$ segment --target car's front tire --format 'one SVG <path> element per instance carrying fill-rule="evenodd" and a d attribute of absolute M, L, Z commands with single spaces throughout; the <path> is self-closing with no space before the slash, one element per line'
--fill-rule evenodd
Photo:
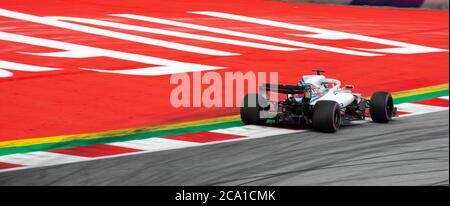
<path fill-rule="evenodd" d="M 393 99 L 391 94 L 387 92 L 375 92 L 372 96 L 370 100 L 370 112 L 371 118 L 374 122 L 379 123 L 386 123 L 393 119 L 394 114 L 394 110 Z"/>
<path fill-rule="evenodd" d="M 341 124 L 340 106 L 337 102 L 333 101 L 325 100 L 321 100 L 323 101 L 319 101 L 315 104 L 314 109 L 312 120 L 313 128 L 318 131 L 323 132 L 332 133 L 336 132 L 339 128 Z"/>
<path fill-rule="evenodd" d="M 249 93 L 244 97 L 240 110 L 240 116 L 243 123 L 247 125 L 251 124 L 254 125 L 260 125 L 266 123 L 266 119 L 261 119 L 260 116 L 260 112 L 266 102 L 266 101 L 261 95 L 253 93 Z"/>

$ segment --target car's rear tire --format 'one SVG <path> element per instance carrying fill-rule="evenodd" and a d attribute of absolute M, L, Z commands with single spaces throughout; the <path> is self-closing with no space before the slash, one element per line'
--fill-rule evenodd
<path fill-rule="evenodd" d="M 240 114 L 242 122 L 247 125 L 251 124 L 256 125 L 260 125 L 266 123 L 266 119 L 261 119 L 260 116 L 260 112 L 264 106 L 266 106 L 266 101 L 261 95 L 253 93 L 249 93 L 244 97 L 240 110 Z"/>
<path fill-rule="evenodd" d="M 320 101 L 319 101 L 315 104 L 314 109 L 312 120 L 313 128 L 318 131 L 323 132 L 332 133 L 336 132 L 339 128 L 341 124 L 341 121 L 340 108 L 338 103 L 334 101 L 324 100 Z"/>
<path fill-rule="evenodd" d="M 386 123 L 390 121 L 394 115 L 394 110 L 393 99 L 391 94 L 387 92 L 375 92 L 372 96 L 370 100 L 370 112 L 371 118 L 374 122 L 379 123 Z"/>

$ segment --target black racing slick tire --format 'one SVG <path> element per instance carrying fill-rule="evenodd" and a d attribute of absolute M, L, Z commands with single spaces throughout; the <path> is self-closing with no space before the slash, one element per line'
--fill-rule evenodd
<path fill-rule="evenodd" d="M 267 104 L 265 99 L 260 95 L 259 94 L 249 93 L 244 98 L 242 104 L 240 108 L 240 116 L 243 123 L 247 125 L 251 124 L 252 125 L 260 125 L 266 123 L 266 119 L 261 119 L 260 116 L 260 112 L 264 106 L 267 106 L 264 104 Z"/>
<path fill-rule="evenodd" d="M 321 100 L 323 101 L 319 101 L 315 104 L 314 109 L 312 120 L 313 128 L 317 131 L 329 133 L 333 133 L 337 131 L 339 128 L 341 124 L 340 106 L 337 102 L 333 101 L 325 100 Z"/>
<path fill-rule="evenodd" d="M 394 113 L 394 108 L 393 99 L 391 94 L 387 92 L 376 92 L 371 96 L 370 103 L 370 112 L 371 118 L 374 122 L 379 123 L 386 123 L 393 119 Z"/>

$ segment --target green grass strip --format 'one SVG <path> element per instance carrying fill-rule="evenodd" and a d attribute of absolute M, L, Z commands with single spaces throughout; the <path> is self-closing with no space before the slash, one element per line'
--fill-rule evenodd
<path fill-rule="evenodd" d="M 394 103 L 397 104 L 404 103 L 421 101 L 444 96 L 448 96 L 449 94 L 449 90 L 444 90 L 442 91 L 432 92 L 430 93 L 422 94 L 411 96 L 399 98 L 394 98 Z"/>
<path fill-rule="evenodd" d="M 45 151 L 49 150 L 67 148 L 71 148 L 77 146 L 86 146 L 94 144 L 104 144 L 108 143 L 126 141 L 144 139 L 150 138 L 167 136 L 176 135 L 206 131 L 228 128 L 232 127 L 243 126 L 243 123 L 240 121 L 232 121 L 234 122 L 229 122 L 209 125 L 184 128 L 169 130 L 146 132 L 127 135 L 110 137 L 106 138 L 102 138 L 83 140 L 77 140 L 65 142 L 51 143 L 33 145 L 20 147 L 0 148 L 0 155 L 5 155 L 17 153 L 26 153 L 36 151 Z"/>

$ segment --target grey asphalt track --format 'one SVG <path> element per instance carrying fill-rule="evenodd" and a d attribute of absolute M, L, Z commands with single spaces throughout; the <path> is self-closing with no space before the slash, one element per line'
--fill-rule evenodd
<path fill-rule="evenodd" d="M 0 185 L 449 185 L 449 111 L 446 111 L 397 119 L 389 124 L 380 124 L 370 123 L 345 127 L 335 134 L 326 134 L 309 131 L 303 133 L 211 145 L 92 161 L 0 173 Z"/>

